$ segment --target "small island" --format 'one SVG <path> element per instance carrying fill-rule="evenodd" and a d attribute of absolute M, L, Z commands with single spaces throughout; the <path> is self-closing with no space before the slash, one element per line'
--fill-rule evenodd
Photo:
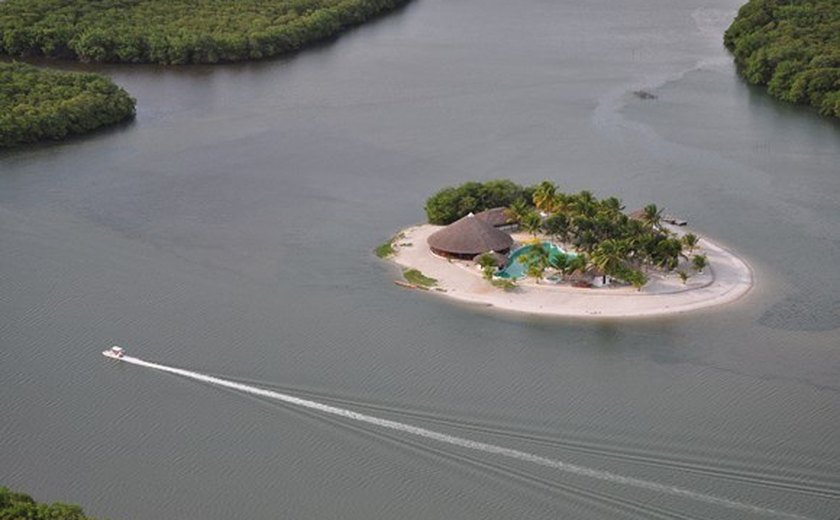
<path fill-rule="evenodd" d="M 215 63 L 260 59 L 292 52 L 308 44 L 328 38 L 401 5 L 406 0 L 251 0 L 245 3 L 222 0 L 139 0 L 127 2 L 118 0 L 101 0 L 94 2 L 56 2 L 52 0 L 0 0 L 0 53 L 20 57 L 39 56 L 95 62 L 182 64 Z"/>
<path fill-rule="evenodd" d="M 654 203 L 628 214 L 618 197 L 599 199 L 586 190 L 575 194 L 561 193 L 550 180 L 528 188 L 503 179 L 482 183 L 471 182 L 455 188 L 445 188 L 427 200 L 426 211 L 429 223 L 404 229 L 376 250 L 377 255 L 403 266 L 405 281 L 397 281 L 398 285 L 426 290 L 462 301 L 503 310 L 553 316 L 602 317 L 632 317 L 679 313 L 731 302 L 743 296 L 753 285 L 752 271 L 743 259 L 708 239 L 688 230 L 684 221 L 665 215 Z"/>
<path fill-rule="evenodd" d="M 20 63 L 0 63 L 0 145 L 0 149 L 47 140 L 58 140 L 68 136 L 85 133 L 132 118 L 135 113 L 135 101 L 122 89 L 107 78 L 97 74 L 68 72 L 47 70 Z"/>

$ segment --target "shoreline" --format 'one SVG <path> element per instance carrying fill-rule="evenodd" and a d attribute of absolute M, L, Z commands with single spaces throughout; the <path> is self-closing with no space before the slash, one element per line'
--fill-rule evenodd
<path fill-rule="evenodd" d="M 437 285 L 428 292 L 488 309 L 551 317 L 618 318 L 651 317 L 678 314 L 732 303 L 747 294 L 754 284 L 753 270 L 744 259 L 704 236 L 696 233 L 701 240 L 697 250 L 707 256 L 710 265 L 701 273 L 694 273 L 684 285 L 675 273 L 649 272 L 650 280 L 640 291 L 628 286 L 617 286 L 601 288 L 577 288 L 566 285 L 537 284 L 531 279 L 518 280 L 515 291 L 507 292 L 491 285 L 472 262 L 446 259 L 433 254 L 425 243 L 428 236 L 444 226 L 421 224 L 401 230 L 393 245 L 395 252 L 387 260 L 403 268 L 419 270 L 425 275 L 437 280 Z M 517 242 L 522 242 L 528 235 L 516 232 L 513 236 Z M 677 229 L 669 227 L 682 235 L 686 228 Z"/>

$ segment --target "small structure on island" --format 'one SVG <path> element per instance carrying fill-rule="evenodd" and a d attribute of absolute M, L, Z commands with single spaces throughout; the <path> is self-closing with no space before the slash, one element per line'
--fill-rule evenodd
<path fill-rule="evenodd" d="M 427 242 L 432 252 L 440 256 L 470 260 L 481 253 L 492 251 L 503 254 L 508 252 L 513 244 L 513 240 L 510 235 L 497 229 L 483 220 L 470 213 L 470 214 L 428 236 Z"/>
<path fill-rule="evenodd" d="M 486 222 L 495 228 L 504 230 L 516 228 L 518 224 L 508 208 L 504 207 L 495 207 L 475 214 L 475 217 Z"/>

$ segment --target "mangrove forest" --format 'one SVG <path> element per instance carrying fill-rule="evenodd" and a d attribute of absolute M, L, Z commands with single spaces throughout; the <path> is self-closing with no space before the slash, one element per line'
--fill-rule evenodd
<path fill-rule="evenodd" d="M 798 2 L 786 0 L 751 0 L 739 10 L 737 17 L 725 33 L 724 42 L 733 54 L 740 73 L 749 83 L 767 86 L 768 92 L 776 98 L 793 103 L 808 104 L 816 108 L 822 115 L 840 117 L 840 0 L 813 0 Z"/>
<path fill-rule="evenodd" d="M 0 487 L 0 520 L 95 520 L 85 515 L 82 508 L 76 505 L 61 503 L 46 504 L 38 503 L 31 497 L 23 493 L 14 492 L 4 487 Z"/>
<path fill-rule="evenodd" d="M 294 51 L 309 43 L 327 38 L 398 6 L 406 0 L 240 0 L 233 2 L 222 0 L 105 0 L 74 2 L 59 0 L 5 0 L 0 3 L 0 53 L 18 57 L 43 56 L 101 62 L 180 64 L 229 62 L 264 58 Z"/>
<path fill-rule="evenodd" d="M 20 63 L 0 63 L 0 148 L 13 146 L 45 140 L 57 140 L 73 134 L 81 134 L 131 118 L 135 112 L 135 101 L 122 89 L 107 78 L 97 74 L 56 71 L 43 69 Z"/>

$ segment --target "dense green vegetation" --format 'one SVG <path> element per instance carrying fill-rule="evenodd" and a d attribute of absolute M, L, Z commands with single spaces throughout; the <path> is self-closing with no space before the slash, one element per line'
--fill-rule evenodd
<path fill-rule="evenodd" d="M 429 224 L 445 225 L 455 221 L 471 212 L 476 213 L 492 208 L 509 206 L 518 200 L 529 200 L 531 196 L 530 188 L 525 188 L 507 180 L 494 180 L 483 183 L 475 182 L 468 182 L 458 187 L 446 187 L 427 200 L 425 208 Z"/>
<path fill-rule="evenodd" d="M 822 115 L 840 117 L 840 0 L 751 0 L 740 9 L 735 20 L 725 33 L 724 42 L 733 53 L 740 72 L 751 84 L 767 85 L 769 94 L 786 101 L 813 105 Z"/>
<path fill-rule="evenodd" d="M 5 0 L 0 3 L 0 53 L 16 56 L 47 56 L 97 62 L 159 63 L 166 64 L 211 63 L 265 58 L 293 51 L 308 43 L 324 39 L 397 6 L 406 0 L 94 0 L 78 1 L 56 0 Z"/>
<path fill-rule="evenodd" d="M 72 73 L 46 70 L 19 63 L 0 63 L 0 148 L 43 140 L 60 139 L 72 134 L 81 134 L 103 126 L 119 122 L 134 115 L 135 102 L 127 93 L 105 77 L 95 74 Z"/>
<path fill-rule="evenodd" d="M 470 182 L 457 187 L 445 188 L 428 199 L 426 209 L 430 223 L 439 224 L 449 223 L 469 213 L 504 205 L 522 229 L 536 236 L 541 233 L 572 246 L 578 252 L 574 255 L 561 255 L 551 258 L 543 247 L 536 247 L 521 258 L 527 265 L 527 275 L 539 280 L 546 268 L 554 268 L 563 276 L 593 268 L 607 275 L 639 287 L 646 283 L 645 269 L 652 268 L 674 271 L 686 253 L 697 247 L 698 239 L 694 234 L 679 239 L 661 225 L 662 211 L 654 204 L 647 205 L 639 216 L 632 218 L 624 213 L 624 206 L 618 198 L 610 197 L 600 200 L 588 191 L 572 194 L 560 192 L 554 183 L 546 181 L 531 187 L 524 187 L 507 180 L 496 180 L 485 183 Z M 489 257 L 481 263 L 489 266 L 491 261 Z"/>
<path fill-rule="evenodd" d="M 4 487 L 0 487 L 0 520 L 94 520 L 85 515 L 79 506 L 60 503 L 46 504 L 39 504 L 26 494 L 13 492 Z"/>

